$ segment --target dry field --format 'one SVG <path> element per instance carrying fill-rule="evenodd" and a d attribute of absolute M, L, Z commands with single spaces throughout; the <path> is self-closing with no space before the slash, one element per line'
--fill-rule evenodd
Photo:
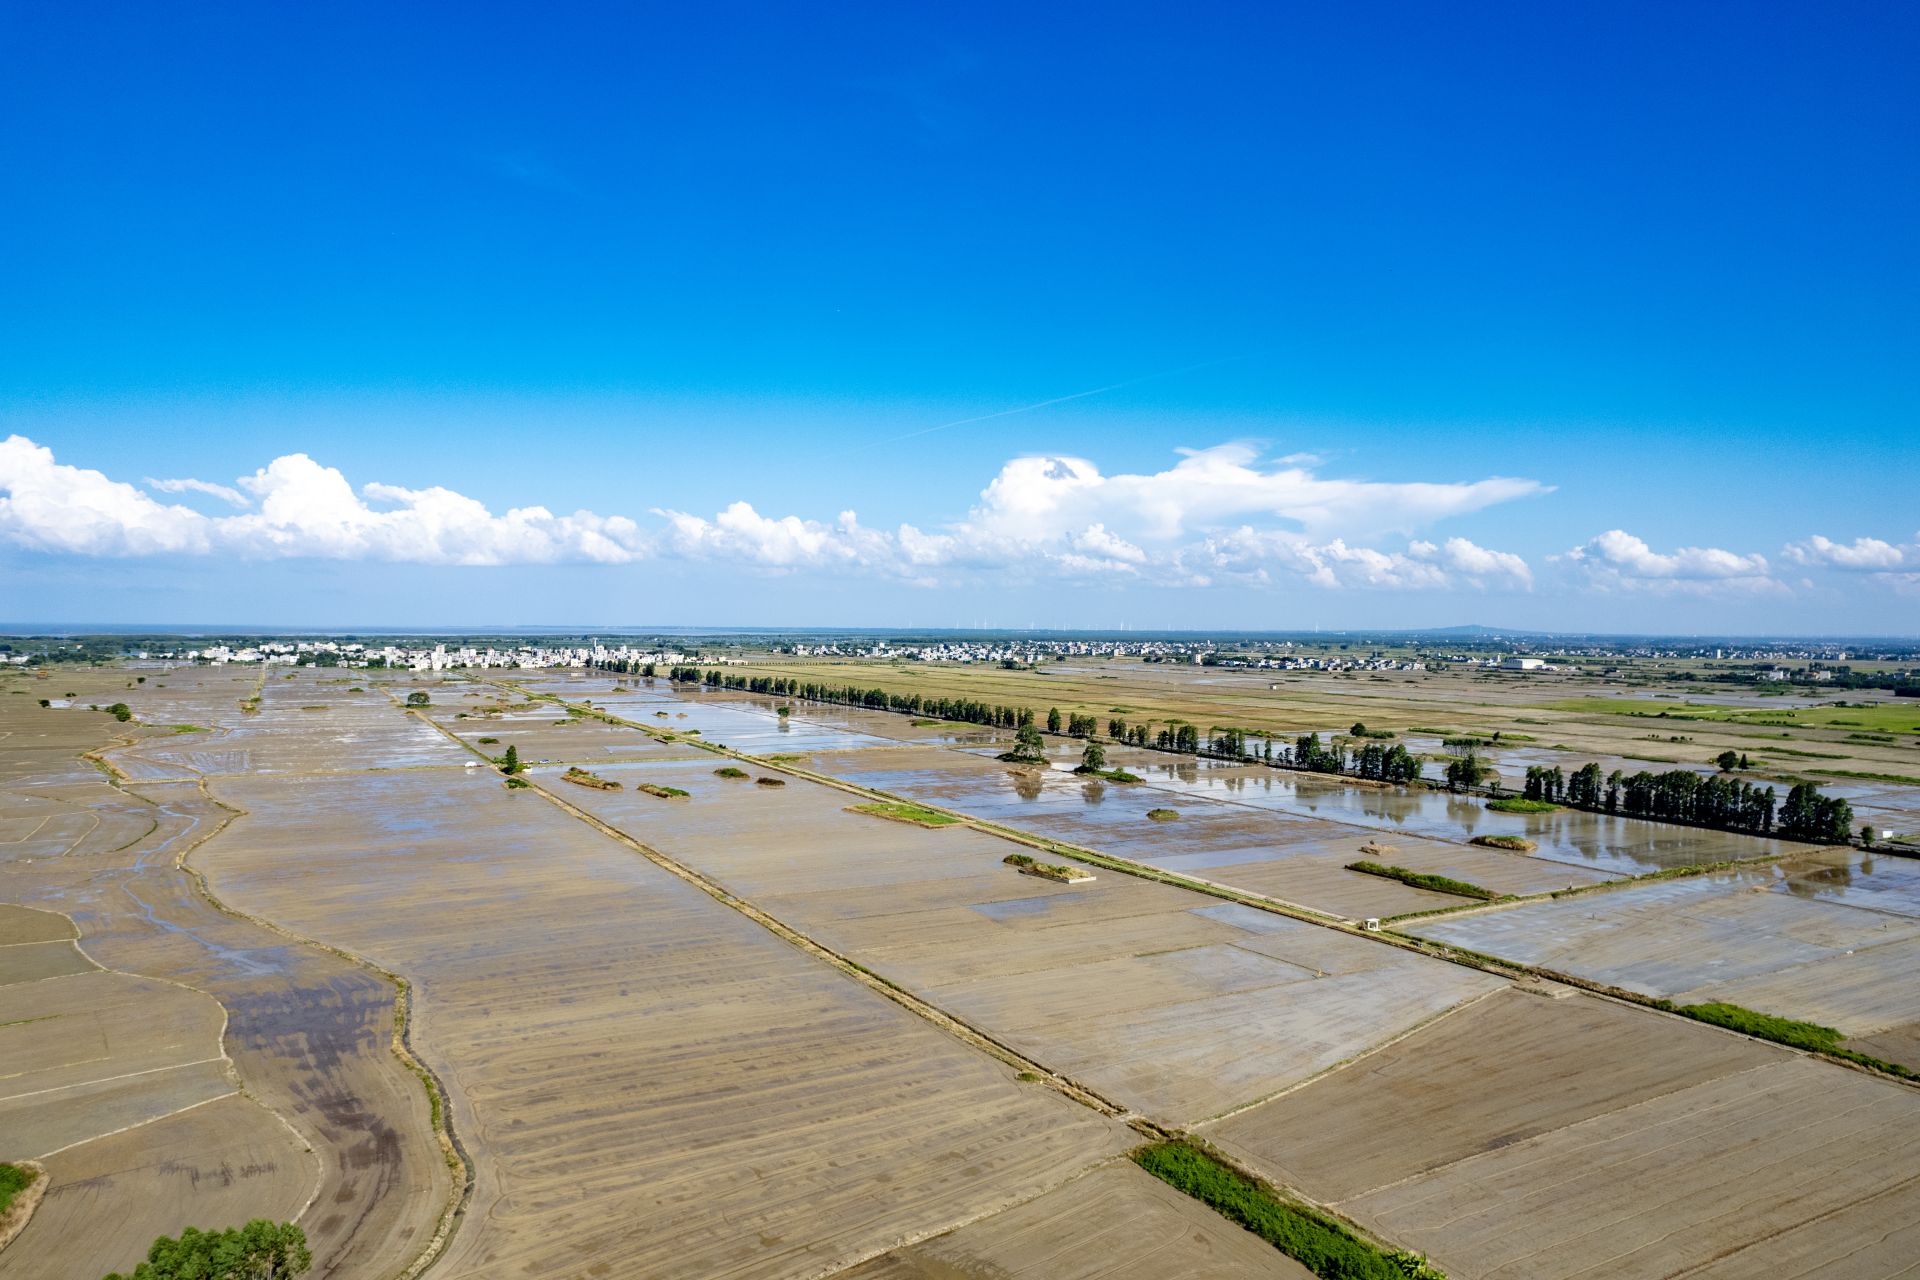
<path fill-rule="evenodd" d="M 221 781 L 216 791 L 249 812 L 196 858 L 223 898 L 391 965 L 416 983 L 416 1043 L 453 1088 L 455 1121 L 477 1163 L 475 1198 L 436 1273 L 457 1277 L 817 1275 L 1042 1192 L 1125 1147 L 1127 1131 L 1049 1090 L 1017 1083 L 1011 1071 L 817 961 L 533 793 L 505 791 L 494 773 L 451 769 Z"/>
<path fill-rule="evenodd" d="M 896 1250 L 841 1274 L 841 1280 L 1219 1280 L 1224 1277 L 1272 1277 L 1276 1280 L 1306 1280 L 1314 1274 L 1246 1231 L 1128 1163 L 1109 1164 L 1064 1187 L 931 1240 Z"/>
<path fill-rule="evenodd" d="M 1920 1092 L 1705 1027 L 1577 994 L 1549 1000 L 1513 991 L 1477 1003 L 1309 1085 L 1204 1130 L 1230 1153 L 1408 1247 L 1428 1252 L 1450 1276 L 1549 1280 L 1577 1276 L 1639 1277 L 1792 1275 L 1857 1280 L 1909 1274 L 1920 1235 Z"/>

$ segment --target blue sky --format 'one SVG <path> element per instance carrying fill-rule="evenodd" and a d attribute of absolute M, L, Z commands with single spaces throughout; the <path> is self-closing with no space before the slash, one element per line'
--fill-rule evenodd
<path fill-rule="evenodd" d="M 0 621 L 224 622 L 298 625 L 615 623 L 1280 627 L 1500 624 L 1555 629 L 1920 633 L 1917 254 L 1920 17 L 1900 6 L 1225 6 L 570 6 L 558 13 L 466 6 L 105 8 L 15 4 L 0 62 L 0 235 L 11 248 L 0 316 Z"/>

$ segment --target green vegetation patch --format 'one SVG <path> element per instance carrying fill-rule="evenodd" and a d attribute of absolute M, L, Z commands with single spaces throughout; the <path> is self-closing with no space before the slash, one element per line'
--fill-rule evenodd
<path fill-rule="evenodd" d="M 1678 702 L 1668 703 L 1606 698 L 1585 698 L 1550 704 L 1546 709 L 1591 714 L 1693 720 L 1808 728 L 1850 727 L 1897 733 L 1920 732 L 1920 708 L 1891 703 L 1868 706 L 1756 707 Z"/>
<path fill-rule="evenodd" d="M 788 753 L 766 755 L 763 759 L 771 763 L 797 763 L 807 759 L 806 754 Z"/>
<path fill-rule="evenodd" d="M 0 1215 L 4 1215 L 17 1197 L 36 1180 L 34 1172 L 20 1165 L 9 1163 L 0 1163 Z"/>
<path fill-rule="evenodd" d="M 1669 1006 L 1670 1010 L 1700 1021 L 1812 1052 L 1833 1053 L 1839 1050 L 1842 1033 L 1831 1027 L 1765 1014 L 1731 1003 L 1709 1002 L 1682 1006 Z"/>
<path fill-rule="evenodd" d="M 658 798 L 668 799 L 689 797 L 690 793 L 683 789 L 651 783 L 637 784 L 636 790 Z"/>
<path fill-rule="evenodd" d="M 1479 846 L 1510 851 L 1531 852 L 1537 848 L 1535 842 L 1521 837 L 1505 835 L 1484 835 L 1472 837 L 1470 843 Z"/>
<path fill-rule="evenodd" d="M 1841 1046 L 1843 1033 L 1830 1027 L 1762 1013 L 1735 1004 L 1714 1002 L 1680 1006 L 1665 1000 L 1654 1001 L 1657 1007 L 1697 1020 L 1777 1043 L 1846 1060 L 1904 1079 L 1920 1079 L 1920 1074 L 1900 1064 L 1888 1062 Z"/>
<path fill-rule="evenodd" d="M 768 776 L 760 776 L 755 778 L 756 785 L 764 787 L 775 788 L 783 787 L 787 784 L 785 779 Z"/>
<path fill-rule="evenodd" d="M 1158 822 L 1165 822 L 1178 820 L 1180 815 L 1177 810 L 1170 808 L 1154 808 L 1148 810 L 1145 816 L 1149 819 Z"/>
<path fill-rule="evenodd" d="M 745 770 L 732 766 L 724 766 L 714 771 L 717 776 L 729 779 L 745 779 L 750 776 Z"/>
<path fill-rule="evenodd" d="M 927 828 L 939 828 L 953 825 L 959 822 L 959 818 L 908 803 L 883 801 L 849 806 L 846 811 L 868 815 Z"/>
<path fill-rule="evenodd" d="M 606 779 L 577 766 L 571 766 L 563 773 L 562 779 L 571 783 L 592 789 L 607 791 L 622 789 L 622 784 L 618 781 Z"/>
<path fill-rule="evenodd" d="M 1487 802 L 1487 809 L 1498 812 L 1531 814 L 1557 811 L 1561 806 L 1553 802 L 1527 799 L 1520 797 L 1504 797 Z"/>
<path fill-rule="evenodd" d="M 1076 774 L 1085 777 L 1090 777 L 1121 784 L 1139 783 L 1143 780 L 1137 775 L 1122 769 L 1092 769 L 1081 767 L 1074 770 Z"/>
<path fill-rule="evenodd" d="M 111 1272 L 104 1280 L 284 1280 L 307 1272 L 312 1262 L 303 1229 L 292 1223 L 276 1223 L 256 1218 L 242 1227 L 219 1231 L 202 1231 L 192 1227 L 185 1228 L 178 1239 L 163 1236 L 153 1243 L 145 1259 L 127 1276 Z"/>
<path fill-rule="evenodd" d="M 505 785 L 507 789 L 529 789 L 531 785 L 529 781 L 522 777 L 514 776 L 510 776 L 505 779 Z"/>
<path fill-rule="evenodd" d="M 1016 868 L 1023 873 L 1066 883 L 1078 880 L 1089 880 L 1094 878 L 1090 872 L 1068 865 L 1041 862 L 1026 854 L 1011 854 L 1003 858 L 1003 863 Z"/>
<path fill-rule="evenodd" d="M 1138 1149 L 1130 1156 L 1142 1169 L 1180 1191 L 1196 1199 L 1265 1240 L 1325 1280 L 1444 1280 L 1443 1276 L 1418 1256 L 1382 1250 L 1324 1213 L 1284 1200 L 1268 1187 L 1244 1175 L 1197 1148 L 1182 1142 L 1165 1142 Z"/>
<path fill-rule="evenodd" d="M 1827 769 L 1809 769 L 1807 773 L 1818 776 L 1920 786 L 1920 777 L 1899 774 Z"/>
<path fill-rule="evenodd" d="M 1484 887 L 1440 875 L 1420 872 L 1407 868 L 1383 864 L 1366 859 L 1347 864 L 1348 870 L 1395 880 L 1412 887 L 1464 897 L 1492 901 L 1504 896 Z"/>
<path fill-rule="evenodd" d="M 172 732 L 176 734 L 186 734 L 203 733 L 209 731 L 206 727 L 183 723 L 171 726 Z"/>

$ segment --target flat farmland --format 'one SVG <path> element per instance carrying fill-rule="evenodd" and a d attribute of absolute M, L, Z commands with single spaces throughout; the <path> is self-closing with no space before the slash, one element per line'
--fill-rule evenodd
<path fill-rule="evenodd" d="M 1204 732 L 1232 727 L 1283 738 L 1306 732 L 1341 733 L 1358 721 L 1422 745 L 1443 737 L 1422 730 L 1489 737 L 1503 734 L 1487 756 L 1515 786 L 1527 763 L 1604 761 L 1611 768 L 1705 767 L 1723 749 L 1747 752 L 1763 776 L 1784 776 L 1808 769 L 1857 772 L 1920 776 L 1913 759 L 1920 744 L 1920 710 L 1878 691 L 1836 690 L 1832 697 L 1768 696 L 1737 690 L 1686 696 L 1651 689 L 1622 689 L 1618 681 L 1596 674 L 1559 675 L 1467 668 L 1420 672 L 1337 673 L 1200 667 L 1179 663 L 1146 664 L 1130 659 L 1067 661 L 1014 672 L 985 664 L 918 663 L 904 664 L 758 653 L 749 658 L 754 673 L 910 693 L 1095 715 L 1103 728 L 1111 716 L 1162 727 L 1184 720 Z"/>
<path fill-rule="evenodd" d="M 26 1229 L 0 1256 L 0 1278 L 97 1276 L 137 1260 L 155 1237 L 195 1220 L 220 1220 L 225 1213 L 298 1215 L 316 1190 L 318 1165 L 294 1132 L 241 1093 L 220 1043 L 225 1014 L 210 996 L 171 983 L 100 969 L 88 962 L 84 971 L 0 980 L 0 1159 L 39 1159 L 48 1169 L 48 1191 Z M 9 936 L 53 932 L 26 909 L 10 905 L 0 916 Z M 53 945 L 75 953 L 71 941 L 46 941 L 0 946 L 0 956 Z"/>
<path fill-rule="evenodd" d="M 776 790 L 716 777 L 712 757 L 701 761 L 605 766 L 599 775 L 625 784 L 618 792 L 571 787 L 548 769 L 533 775 L 555 794 L 694 869 L 802 932 L 1036 1059 L 1161 1122 L 1189 1122 L 1261 1098 L 1465 1000 L 1504 985 L 1492 977 L 1256 909 L 1106 871 L 1090 884 L 1066 885 L 1019 874 L 1001 860 L 1020 846 L 961 827 L 931 830 L 846 811 L 857 796 L 797 777 Z M 635 789 L 644 782 L 687 790 L 687 799 L 663 800 Z"/>
<path fill-rule="evenodd" d="M 1128 1163 L 1109 1164 L 1066 1186 L 936 1238 L 899 1249 L 841 1274 L 842 1280 L 1215 1280 L 1220 1277 L 1272 1277 L 1276 1280 L 1306 1280 L 1314 1274 L 1257 1237 Z"/>
<path fill-rule="evenodd" d="M 0 1275 L 92 1276 L 132 1266 L 158 1234 L 257 1216 L 299 1217 L 315 1252 L 314 1276 L 395 1275 L 424 1248 L 449 1201 L 450 1176 L 430 1131 L 425 1091 L 389 1051 L 395 993 L 390 983 L 348 961 L 214 908 L 173 865 L 230 817 L 189 781 L 146 781 L 119 788 L 77 753 L 96 749 L 151 776 L 198 777 L 174 757 L 142 769 L 144 744 L 205 744 L 248 719 L 239 708 L 258 675 L 188 668 L 152 674 L 143 686 L 117 673 L 95 699 L 128 701 L 140 719 L 123 725 L 104 715 L 43 710 L 27 700 L 0 697 L 0 746 L 16 744 L 0 804 L 38 797 L 49 778 L 118 816 L 126 838 L 84 840 L 57 856 L 0 858 L 0 905 L 0 925 L 0 969 L 19 977 L 20 956 L 68 955 L 60 969 L 82 974 L 0 991 L 41 1002 L 15 1031 L 31 1036 L 28 1055 L 0 1051 L 0 1062 L 44 1055 L 59 1092 L 37 1094 L 23 1123 L 0 1123 L 0 1136 L 39 1148 L 80 1139 L 47 1160 L 51 1187 L 27 1233 L 0 1257 Z M 68 672 L 69 689 L 104 684 L 106 673 Z M 40 1032 L 86 1031 L 96 1048 L 84 1053 L 69 1038 Z M 96 999 L 101 982 L 134 994 L 117 1002 Z M 72 1229 L 88 1221 L 115 1223 L 115 1231 Z M 132 1068 L 86 1061 L 104 1054 Z M 191 720 L 192 735 L 171 729 Z"/>
<path fill-rule="evenodd" d="M 1781 863 L 1411 923 L 1408 933 L 1679 1003 L 1726 1001 L 1778 1015 L 1834 1027 L 1867 1050 L 1918 1067 L 1914 1032 L 1920 1020 L 1920 878 L 1911 860 L 1837 850 L 1812 852 Z"/>
<path fill-rule="evenodd" d="M 177 1235 L 184 1224 L 237 1225 L 257 1216 L 286 1221 L 299 1217 L 309 1204 L 316 1183 L 314 1161 L 271 1114 L 238 1094 L 229 1093 L 199 1106 L 67 1149 L 46 1159 L 50 1189 L 25 1230 L 0 1256 L 0 1276 L 10 1280 L 91 1280 L 111 1270 L 127 1271 L 159 1235 Z"/>
<path fill-rule="evenodd" d="M 1920 1158 L 1920 1092 L 1686 1022 L 1580 995 L 1553 1000 L 1511 991 L 1475 1004 L 1298 1090 L 1204 1130 L 1239 1159 L 1433 1259 L 1453 1277 L 1532 1278 L 1766 1274 L 1867 1278 L 1907 1274 L 1912 1264 Z"/>
<path fill-rule="evenodd" d="M 466 770 L 415 770 L 380 774 L 221 781 L 218 792 L 249 812 L 198 858 L 222 897 L 391 965 L 416 983 L 416 1043 L 450 1084 L 456 1121 L 477 1166 L 473 1204 L 437 1269 L 447 1276 L 563 1275 L 734 1276 L 821 1274 L 1038 1194 L 1124 1149 L 1128 1131 L 1049 1090 L 1016 1082 L 1010 1069 L 942 1033 L 529 792 L 505 792 L 497 775 Z"/>

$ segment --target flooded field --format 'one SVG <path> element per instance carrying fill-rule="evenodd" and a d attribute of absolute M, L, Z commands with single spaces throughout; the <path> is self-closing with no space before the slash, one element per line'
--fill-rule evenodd
<path fill-rule="evenodd" d="M 47 1160 L 51 1187 L 24 1234 L 0 1256 L 0 1276 L 66 1278 L 129 1268 L 155 1238 L 189 1224 L 299 1215 L 316 1254 L 315 1276 L 397 1272 L 424 1247 L 448 1201 L 449 1174 L 430 1134 L 425 1093 L 389 1051 L 394 992 L 390 984 L 349 962 L 213 908 L 173 865 L 230 817 L 190 782 L 134 782 L 118 788 L 77 753 L 131 737 L 105 756 L 130 761 L 129 773 L 192 776 L 170 753 L 186 742 L 211 743 L 245 718 L 238 705 L 256 683 L 224 672 L 156 675 L 136 691 L 113 684 L 87 700 L 134 700 L 159 728 L 127 731 L 102 713 L 40 711 L 30 702 L 0 700 L 0 816 L 49 807 L 92 818 L 85 835 L 62 849 L 0 856 L 0 898 L 26 906 L 0 909 L 0 931 L 11 933 L 57 909 L 89 959 L 83 978 L 137 986 L 136 1010 L 210 1009 L 214 1021 L 202 1041 L 193 1039 L 191 1016 L 169 1013 L 156 1024 L 186 1059 L 118 1088 L 95 1086 L 78 1067 L 56 1068 L 68 1091 L 36 1096 L 31 1127 L 0 1123 L 0 1157 L 32 1154 L 28 1135 L 50 1125 L 77 1142 Z M 44 1007 L 17 1031 L 86 1024 L 105 1037 L 108 1059 L 139 1044 L 128 1037 L 140 1018 L 100 1014 L 85 982 L 64 977 L 27 988 Z M 140 767 L 148 748 L 163 754 L 151 768 Z M 175 722 L 197 726 L 192 736 L 170 731 Z"/>
<path fill-rule="evenodd" d="M 1913 1046 L 1920 1010 L 1920 864 L 1911 859 L 1837 850 L 1808 853 L 1782 863 L 1410 924 L 1417 935 L 1682 1003 L 1719 1000 L 1836 1028 L 1852 1040 L 1869 1041 L 1891 1060 L 1920 1065 Z"/>
<path fill-rule="evenodd" d="M 390 1050 L 395 987 L 360 956 L 411 985 L 413 1049 L 445 1084 L 473 1189 L 430 1276 L 847 1276 L 867 1280 L 1307 1274 L 1281 1255 L 1123 1159 L 1142 1135 L 983 1051 L 987 1041 L 1158 1125 L 1195 1125 L 1236 1158 L 1464 1276 L 1746 1274 L 1780 1256 L 1809 1273 L 1891 1275 L 1908 1253 L 1914 1090 L 1644 1009 L 1504 979 L 1335 929 L 1106 869 L 1074 885 L 1021 874 L 1002 860 L 1023 846 L 963 825 L 933 829 L 850 811 L 864 795 L 748 759 L 730 779 L 710 743 L 1352 920 L 1461 905 L 1463 899 L 1345 870 L 1367 845 L 1389 862 L 1521 895 L 1602 883 L 1642 869 L 1776 851 L 1765 842 L 1571 813 L 1511 818 L 1438 793 L 1403 794 L 1119 748 L 1110 759 L 1147 779 L 1130 786 L 1075 777 L 1068 743 L 1047 767 L 1010 769 L 990 731 L 856 709 L 818 708 L 555 672 L 502 681 L 213 669 L 99 678 L 67 709 L 0 695 L 0 1059 L 26 1064 L 0 1088 L 0 1156 L 44 1155 L 53 1187 L 24 1236 L 0 1256 L 0 1280 L 123 1270 L 156 1234 L 259 1215 L 299 1219 L 325 1276 L 395 1275 L 427 1248 L 458 1187 L 432 1133 L 425 1090 Z M 1920 862 L 1803 849 L 1774 864 L 1414 922 L 1421 935 L 1684 1001 L 1721 999 L 1825 1022 L 1891 1059 L 1920 1044 Z M 1467 845 L 1490 830 L 1541 840 L 1535 857 Z M 829 952 L 924 1002 L 917 1013 L 832 963 Z M 533 786 L 510 791 L 490 760 L 513 746 Z M 183 858 L 245 919 L 216 909 L 175 865 Z M 125 727 L 83 704 L 126 699 L 140 718 Z M 548 693 L 644 728 L 572 714 Z M 572 765 L 619 789 L 567 782 Z"/>

